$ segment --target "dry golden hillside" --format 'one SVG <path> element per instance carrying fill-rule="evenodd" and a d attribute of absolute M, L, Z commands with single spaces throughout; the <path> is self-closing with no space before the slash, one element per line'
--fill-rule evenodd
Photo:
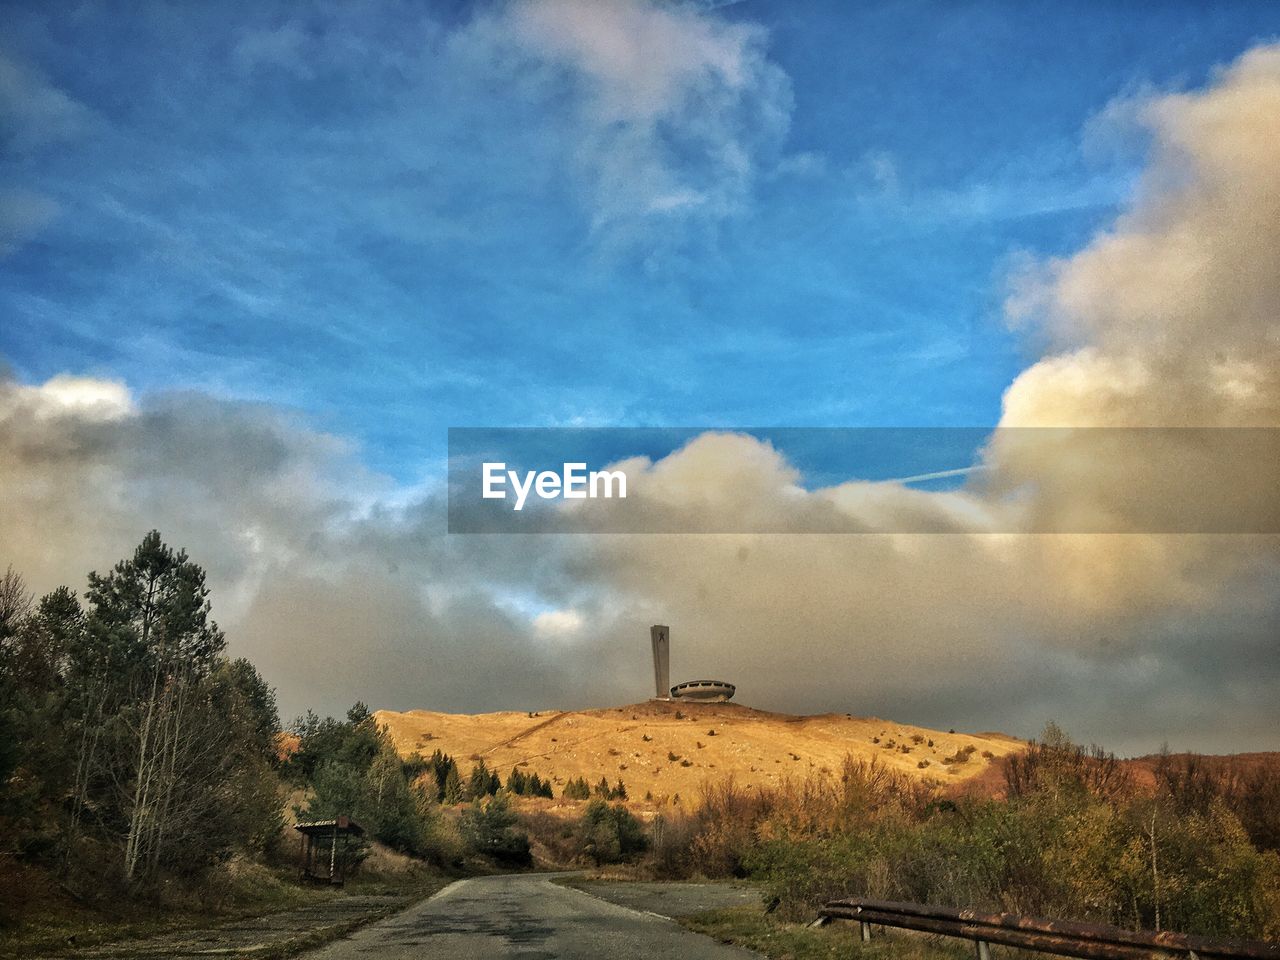
<path fill-rule="evenodd" d="M 729 703 L 702 704 L 649 701 L 624 707 L 570 712 L 505 712 L 464 716 L 419 710 L 405 712 L 377 711 L 376 721 L 387 727 L 401 756 L 440 750 L 455 756 L 464 777 L 478 758 L 506 778 L 515 765 L 553 781 L 557 796 L 567 780 L 583 775 L 591 784 L 606 776 L 612 784 L 621 777 L 632 798 L 695 797 L 703 782 L 732 774 L 740 786 L 769 786 L 822 771 L 838 771 L 846 754 L 856 759 L 878 759 L 896 771 L 958 783 L 980 775 L 995 758 L 1023 749 L 1024 742 L 999 734 L 947 733 L 879 719 L 835 714 L 800 716 L 771 713 Z M 961 762 L 943 762 L 958 755 L 966 758 Z"/>

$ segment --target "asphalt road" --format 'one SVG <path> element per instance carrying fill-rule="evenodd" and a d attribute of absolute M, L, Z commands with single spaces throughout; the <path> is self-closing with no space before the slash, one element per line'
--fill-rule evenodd
<path fill-rule="evenodd" d="M 447 958 L 451 960 L 498 960 L 506 957 L 533 960 L 650 960 L 663 956 L 691 960 L 745 960 L 759 955 L 686 930 L 665 916 L 611 903 L 580 890 L 559 886 L 545 875 L 527 874 L 467 879 L 454 884 L 430 898 L 393 917 L 367 926 L 348 938 L 306 955 L 309 960 L 384 960 Z"/>

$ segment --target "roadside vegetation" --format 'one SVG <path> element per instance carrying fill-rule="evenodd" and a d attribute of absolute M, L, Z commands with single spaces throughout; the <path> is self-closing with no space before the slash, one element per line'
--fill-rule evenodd
<path fill-rule="evenodd" d="M 874 763 L 848 762 L 838 777 L 811 777 L 778 790 L 742 790 L 728 780 L 707 787 L 695 812 L 655 822 L 651 867 L 660 877 L 735 876 L 760 880 L 780 919 L 811 919 L 824 900 L 845 896 L 920 902 L 1209 935 L 1273 938 L 1280 935 L 1280 858 L 1274 845 L 1280 806 L 1274 775 L 1242 776 L 1194 757 L 1161 757 L 1155 764 L 1155 785 L 1136 785 L 1127 766 L 1097 748 L 1081 748 L 1051 724 L 1042 740 L 1006 764 L 1006 797 L 944 799 L 932 785 L 888 772 Z"/>
<path fill-rule="evenodd" d="M 212 618 L 203 569 L 151 533 L 131 556 L 103 574 L 91 573 L 83 600 L 64 586 L 36 601 L 11 569 L 0 586 L 0 744 L 0 806 L 7 863 L 43 866 L 72 898 L 84 901 L 104 895 L 156 895 L 168 882 L 196 880 L 237 853 L 261 858 L 273 851 L 284 823 L 275 769 L 278 723 L 273 691 L 249 662 L 226 657 L 224 635 Z"/>
<path fill-rule="evenodd" d="M 297 881 L 295 820 L 350 815 L 366 828 L 366 838 L 354 846 L 353 890 L 434 890 L 441 875 L 530 863 L 528 840 L 508 808 L 500 777 L 478 761 L 461 772 L 455 759 L 441 753 L 401 759 L 364 704 L 356 703 L 342 720 L 309 713 L 282 732 L 273 689 L 249 661 L 226 656 L 226 638 L 216 623 L 203 569 L 152 531 L 134 552 L 104 574 L 90 573 L 83 596 L 64 585 L 37 599 L 11 568 L 0 579 L 0 838 L 0 947 L 7 951 L 74 942 L 78 945 L 300 906 L 337 895 Z M 515 794 L 545 796 L 550 787 L 533 775 L 516 778 Z"/>
<path fill-rule="evenodd" d="M 969 942 L 940 937 L 927 937 L 896 932 L 878 932 L 871 942 L 861 942 L 857 924 L 838 923 L 819 928 L 811 927 L 804 923 L 783 921 L 759 908 L 747 906 L 708 911 L 677 919 L 683 926 L 723 942 L 741 946 L 777 960 L 972 960 L 974 947 Z M 994 951 L 995 956 L 1012 955 L 1009 951 L 998 947 Z"/>

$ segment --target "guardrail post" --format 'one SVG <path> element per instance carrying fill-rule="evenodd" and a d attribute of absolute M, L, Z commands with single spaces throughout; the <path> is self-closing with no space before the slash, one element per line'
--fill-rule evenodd
<path fill-rule="evenodd" d="M 869 942 L 871 939 L 871 925 L 866 922 L 860 922 L 860 937 L 862 942 Z"/>
<path fill-rule="evenodd" d="M 991 960 L 990 947 L 988 941 L 979 940 L 975 941 L 976 947 L 976 960 Z"/>

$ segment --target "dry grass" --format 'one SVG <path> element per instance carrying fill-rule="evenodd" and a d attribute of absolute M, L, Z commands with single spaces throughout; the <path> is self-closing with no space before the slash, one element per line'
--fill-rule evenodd
<path fill-rule="evenodd" d="M 1000 734 L 953 734 L 879 719 L 839 714 L 796 716 L 766 712 L 735 704 L 666 703 L 651 701 L 624 707 L 573 712 L 505 713 L 458 715 L 418 710 L 401 713 L 379 710 L 376 721 L 387 726 L 401 756 L 440 749 L 458 758 L 465 774 L 471 757 L 481 758 L 505 778 L 514 766 L 551 780 L 558 794 L 568 780 L 582 775 L 593 784 L 603 775 L 612 782 L 622 777 L 633 802 L 651 794 L 653 809 L 674 805 L 677 794 L 686 805 L 698 795 L 704 783 L 732 776 L 741 787 L 776 788 L 797 777 L 839 771 L 846 755 L 858 760 L 877 758 L 888 769 L 919 779 L 932 778 L 942 759 L 967 751 L 975 760 L 956 767 L 952 782 L 979 778 L 990 764 L 977 759 L 977 751 L 988 751 L 994 759 L 1023 750 L 1026 743 Z M 883 748 L 888 742 L 913 744 L 909 754 Z M 932 770 L 918 766 L 925 757 L 935 761 Z"/>
<path fill-rule="evenodd" d="M 970 960 L 973 947 L 963 942 L 894 933 L 884 935 L 877 929 L 875 939 L 868 943 L 861 943 L 856 924 L 835 923 L 819 928 L 779 921 L 759 907 L 749 906 L 710 911 L 678 919 L 683 926 L 721 941 L 754 950 L 773 960 Z"/>
<path fill-rule="evenodd" d="M 376 844 L 378 851 L 342 889 L 298 883 L 293 867 L 271 868 L 245 860 L 235 860 L 215 870 L 199 886 L 168 886 L 159 900 L 103 895 L 91 903 L 71 898 L 47 870 L 8 862 L 0 872 L 0 888 L 5 910 L 0 916 L 0 957 L 31 958 L 89 949 L 100 945 L 217 928 L 246 918 L 280 914 L 341 898 L 349 894 L 387 898 L 385 909 L 371 909 L 357 917 L 342 917 L 301 937 L 282 933 L 278 942 L 255 950 L 254 956 L 274 960 L 329 941 L 437 890 L 453 880 Z"/>

